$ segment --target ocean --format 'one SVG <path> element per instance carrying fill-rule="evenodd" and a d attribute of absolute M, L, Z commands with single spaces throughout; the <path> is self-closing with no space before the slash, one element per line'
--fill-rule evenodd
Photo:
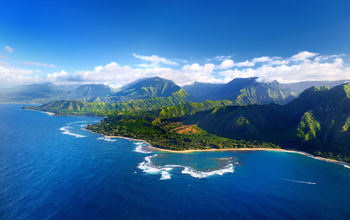
<path fill-rule="evenodd" d="M 87 124 L 98 122 L 101 118 L 87 117 L 51 116 L 41 112 L 20 110 L 23 105 L 7 104 L 0 104 L 0 219 L 223 219 L 350 219 L 350 169 L 344 166 L 314 159 L 295 153 L 265 151 L 243 152 L 199 152 L 184 154 L 150 151 L 143 142 L 117 138 L 108 138 L 83 130 Z"/>

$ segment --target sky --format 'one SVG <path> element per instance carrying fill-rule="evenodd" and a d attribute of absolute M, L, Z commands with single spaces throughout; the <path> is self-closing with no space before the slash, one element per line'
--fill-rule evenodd
<path fill-rule="evenodd" d="M 197 81 L 201 82 L 224 83 L 238 77 L 250 77 L 255 76 L 264 81 L 276 80 L 282 83 L 316 80 L 331 80 L 350 79 L 350 1 L 296 0 L 261 1 L 241 0 L 223 1 L 219 0 L 201 1 L 182 0 L 142 1 L 127 0 L 123 1 L 32 1 L 2 0 L 0 18 L 0 87 L 9 87 L 25 84 L 49 82 L 59 84 L 104 83 L 116 88 L 140 78 L 158 76 L 172 80 L 182 86 Z"/>

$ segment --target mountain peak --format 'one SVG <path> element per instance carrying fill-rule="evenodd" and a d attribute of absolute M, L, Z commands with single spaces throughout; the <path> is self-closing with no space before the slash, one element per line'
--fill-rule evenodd
<path fill-rule="evenodd" d="M 150 77 L 146 78 L 140 79 L 121 88 L 121 90 L 114 94 L 112 98 L 114 101 L 121 102 L 132 100 L 142 99 L 146 99 L 156 97 L 167 97 L 172 96 L 173 93 L 178 92 L 181 88 L 172 81 L 170 80 L 164 79 L 160 77 Z"/>

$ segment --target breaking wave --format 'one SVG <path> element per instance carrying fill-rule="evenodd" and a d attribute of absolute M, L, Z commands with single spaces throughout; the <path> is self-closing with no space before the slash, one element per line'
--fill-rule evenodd
<path fill-rule="evenodd" d="M 71 132 L 72 127 L 70 126 L 63 126 L 65 127 L 61 127 L 60 129 L 62 132 L 62 134 L 66 134 L 69 135 L 79 138 L 87 137 L 86 136 L 79 134 L 78 134 Z"/>
<path fill-rule="evenodd" d="M 205 178 L 214 175 L 222 175 L 226 173 L 234 173 L 234 168 L 233 164 L 228 164 L 228 165 L 224 167 L 221 169 L 209 171 L 199 171 L 194 169 L 190 167 L 184 167 L 184 169 L 182 171 L 183 174 L 187 174 L 195 178 Z"/>
<path fill-rule="evenodd" d="M 346 168 L 350 169 L 350 166 L 348 165 L 344 165 L 346 164 L 342 165 Z"/>
<path fill-rule="evenodd" d="M 136 146 L 134 150 L 134 152 L 147 154 L 149 153 L 153 153 L 145 148 L 147 147 L 145 146 L 149 146 L 145 143 L 143 142 L 136 142 L 134 143 Z"/>
<path fill-rule="evenodd" d="M 159 155 L 155 154 L 150 156 L 145 157 L 144 161 L 139 164 L 138 167 L 140 169 L 144 172 L 150 174 L 159 174 L 161 175 L 160 180 L 166 180 L 171 179 L 171 176 L 170 171 L 174 168 L 180 168 L 184 169 L 180 172 L 183 174 L 187 174 L 195 178 L 200 178 L 198 179 L 204 178 L 215 175 L 223 175 L 226 173 L 234 173 L 234 168 L 233 164 L 229 164 L 224 167 L 220 169 L 209 171 L 202 171 L 196 170 L 190 167 L 179 165 L 169 165 L 159 166 L 153 165 L 151 159 Z"/>
<path fill-rule="evenodd" d="M 108 142 L 114 142 L 117 140 L 104 136 L 96 138 L 99 140 L 102 140 Z"/>
<path fill-rule="evenodd" d="M 156 153 L 155 155 L 153 155 L 145 157 L 144 161 L 139 164 L 138 167 L 139 169 L 143 170 L 143 172 L 150 174 L 161 174 L 160 180 L 164 180 L 171 179 L 171 176 L 169 172 L 170 171 L 174 168 L 170 167 L 162 167 L 153 165 L 151 161 L 151 158 L 158 156 Z"/>

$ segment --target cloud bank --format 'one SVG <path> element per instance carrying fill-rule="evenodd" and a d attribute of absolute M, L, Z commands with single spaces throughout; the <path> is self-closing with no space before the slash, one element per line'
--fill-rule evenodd
<path fill-rule="evenodd" d="M 133 67 L 128 65 L 123 65 L 113 62 L 105 65 L 97 66 L 93 69 L 73 72 L 68 72 L 64 70 L 57 71 L 43 76 L 38 76 L 35 70 L 25 70 L 18 68 L 11 68 L 0 63 L 0 79 L 1 83 L 13 84 L 18 84 L 38 82 L 50 82 L 59 84 L 94 83 L 101 83 L 108 84 L 114 87 L 120 87 L 135 80 L 140 78 L 157 76 L 172 80 L 180 85 L 185 85 L 197 81 L 201 82 L 224 83 L 238 77 L 257 77 L 263 81 L 271 81 L 276 80 L 282 83 L 289 83 L 303 81 L 312 81 L 333 80 L 350 79 L 350 67 L 344 64 L 343 54 L 337 55 L 320 55 L 322 54 L 307 51 L 303 51 L 288 57 L 270 57 L 268 56 L 256 57 L 249 60 L 237 61 L 228 56 L 219 56 L 207 59 L 206 63 L 194 63 L 190 64 L 181 62 L 182 64 L 173 60 L 162 57 L 156 55 L 148 56 L 133 54 L 134 57 L 141 60 L 146 63 L 137 64 Z M 45 64 L 37 62 L 26 62 L 26 64 L 34 66 L 50 67 L 49 64 Z"/>

